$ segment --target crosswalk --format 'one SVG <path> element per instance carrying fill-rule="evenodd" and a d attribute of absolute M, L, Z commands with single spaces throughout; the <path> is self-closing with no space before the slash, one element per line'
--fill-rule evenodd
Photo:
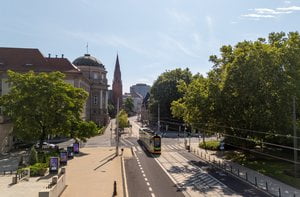
<path fill-rule="evenodd" d="M 167 172 L 177 184 L 180 188 L 184 189 L 190 196 L 200 196 L 204 193 L 208 196 L 240 196 L 233 193 L 229 188 L 219 181 L 210 175 L 204 170 L 196 166 L 191 165 L 190 161 L 183 157 L 180 153 L 176 152 L 162 152 L 159 158 L 154 158 L 159 164 L 162 168 L 166 170 L 166 174 Z"/>
<path fill-rule="evenodd" d="M 170 152 L 177 151 L 175 152 L 180 151 L 184 150 L 184 149 L 183 145 L 179 145 L 180 144 L 176 145 L 162 145 L 161 149 L 162 153 L 164 151 Z M 134 146 L 132 146 L 133 151 L 136 152 L 142 152 L 142 148 L 138 145 Z"/>

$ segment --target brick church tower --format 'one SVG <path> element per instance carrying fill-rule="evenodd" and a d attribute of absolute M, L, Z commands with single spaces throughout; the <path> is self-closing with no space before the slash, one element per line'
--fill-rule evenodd
<path fill-rule="evenodd" d="M 121 109 L 122 103 L 122 85 L 121 74 L 119 62 L 118 53 L 117 56 L 115 66 L 113 82 L 112 89 L 112 101 L 115 108 L 116 110 L 117 108 L 117 101 L 119 98 L 119 105 Z"/>

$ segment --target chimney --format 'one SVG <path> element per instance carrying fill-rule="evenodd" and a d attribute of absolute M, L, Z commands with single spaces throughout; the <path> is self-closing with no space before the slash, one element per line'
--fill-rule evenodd
<path fill-rule="evenodd" d="M 57 58 L 58 56 L 59 55 L 54 56 Z"/>
<path fill-rule="evenodd" d="M 64 58 L 64 54 L 62 54 L 61 58 Z"/>
<path fill-rule="evenodd" d="M 49 52 L 48 57 L 49 58 L 51 58 L 51 54 Z"/>

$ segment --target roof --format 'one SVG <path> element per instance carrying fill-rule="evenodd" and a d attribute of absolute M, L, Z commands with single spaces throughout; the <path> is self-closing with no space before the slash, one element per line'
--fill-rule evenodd
<path fill-rule="evenodd" d="M 56 71 L 77 73 L 81 73 L 79 69 L 75 66 L 71 64 L 69 60 L 65 58 L 45 58 L 42 54 L 38 49 L 24 48 L 8 48 L 0 47 L 0 71 L 4 71 L 11 70 L 21 72 L 26 72 L 30 70 L 37 72 L 47 72 Z"/>
<path fill-rule="evenodd" d="M 73 62 L 73 64 L 77 66 L 89 66 L 100 67 L 104 68 L 104 66 L 101 61 L 94 57 L 89 54 L 84 54 L 86 55 L 76 58 Z"/>

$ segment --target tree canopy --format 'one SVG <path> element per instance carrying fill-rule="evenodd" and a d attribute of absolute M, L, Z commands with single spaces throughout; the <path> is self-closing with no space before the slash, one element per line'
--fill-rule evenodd
<path fill-rule="evenodd" d="M 4 114 L 11 118 L 11 120 L 14 126 L 14 134 L 21 139 L 33 141 L 38 140 L 42 141 L 49 135 L 62 135 L 67 136 L 71 135 L 83 139 L 92 135 L 96 132 L 96 127 L 91 123 L 86 123 L 81 120 L 82 109 L 89 94 L 82 89 L 74 87 L 64 81 L 64 74 L 59 72 L 43 73 L 38 73 L 30 72 L 22 74 L 11 71 L 7 71 L 8 79 L 7 81 L 10 85 L 10 89 L 9 93 L 0 97 L 0 104 L 3 108 Z M 82 132 L 83 128 L 90 128 Z"/>
<path fill-rule="evenodd" d="M 129 115 L 133 113 L 134 107 L 134 102 L 132 98 L 133 97 L 129 97 L 125 99 L 124 104 L 124 110 L 125 110 L 128 115 L 129 113 Z"/>
<path fill-rule="evenodd" d="M 117 117 L 117 118 L 119 122 L 119 128 L 122 130 L 127 127 L 129 127 L 128 115 L 125 110 L 122 109 L 119 113 Z"/>
<path fill-rule="evenodd" d="M 221 56 L 218 57 L 214 55 L 210 57 L 210 61 L 214 64 L 213 69 L 208 73 L 206 77 L 200 76 L 195 76 L 190 84 L 182 82 L 178 85 L 178 90 L 184 95 L 172 102 L 172 114 L 176 117 L 182 117 L 188 123 L 192 125 L 209 131 L 210 130 L 218 131 L 225 134 L 229 143 L 235 144 L 241 146 L 253 146 L 253 142 L 263 140 L 274 141 L 286 144 L 291 144 L 292 140 L 288 136 L 292 136 L 292 99 L 294 95 L 297 99 L 297 104 L 299 103 L 300 93 L 300 36 L 298 32 L 292 32 L 287 35 L 282 33 L 270 33 L 268 39 L 259 38 L 255 41 L 245 41 L 237 43 L 234 47 L 230 45 L 220 47 Z"/>
<path fill-rule="evenodd" d="M 161 74 L 156 80 L 151 88 L 150 97 L 149 109 L 152 116 L 157 117 L 158 107 L 158 103 L 160 106 L 160 117 L 163 119 L 168 119 L 172 118 L 171 109 L 170 111 L 171 103 L 171 102 L 180 98 L 183 96 L 183 92 L 178 91 L 177 86 L 180 81 L 182 81 L 188 84 L 191 82 L 192 78 L 192 73 L 187 69 L 181 70 L 183 69 L 174 69 L 176 70 L 167 71 Z"/>

